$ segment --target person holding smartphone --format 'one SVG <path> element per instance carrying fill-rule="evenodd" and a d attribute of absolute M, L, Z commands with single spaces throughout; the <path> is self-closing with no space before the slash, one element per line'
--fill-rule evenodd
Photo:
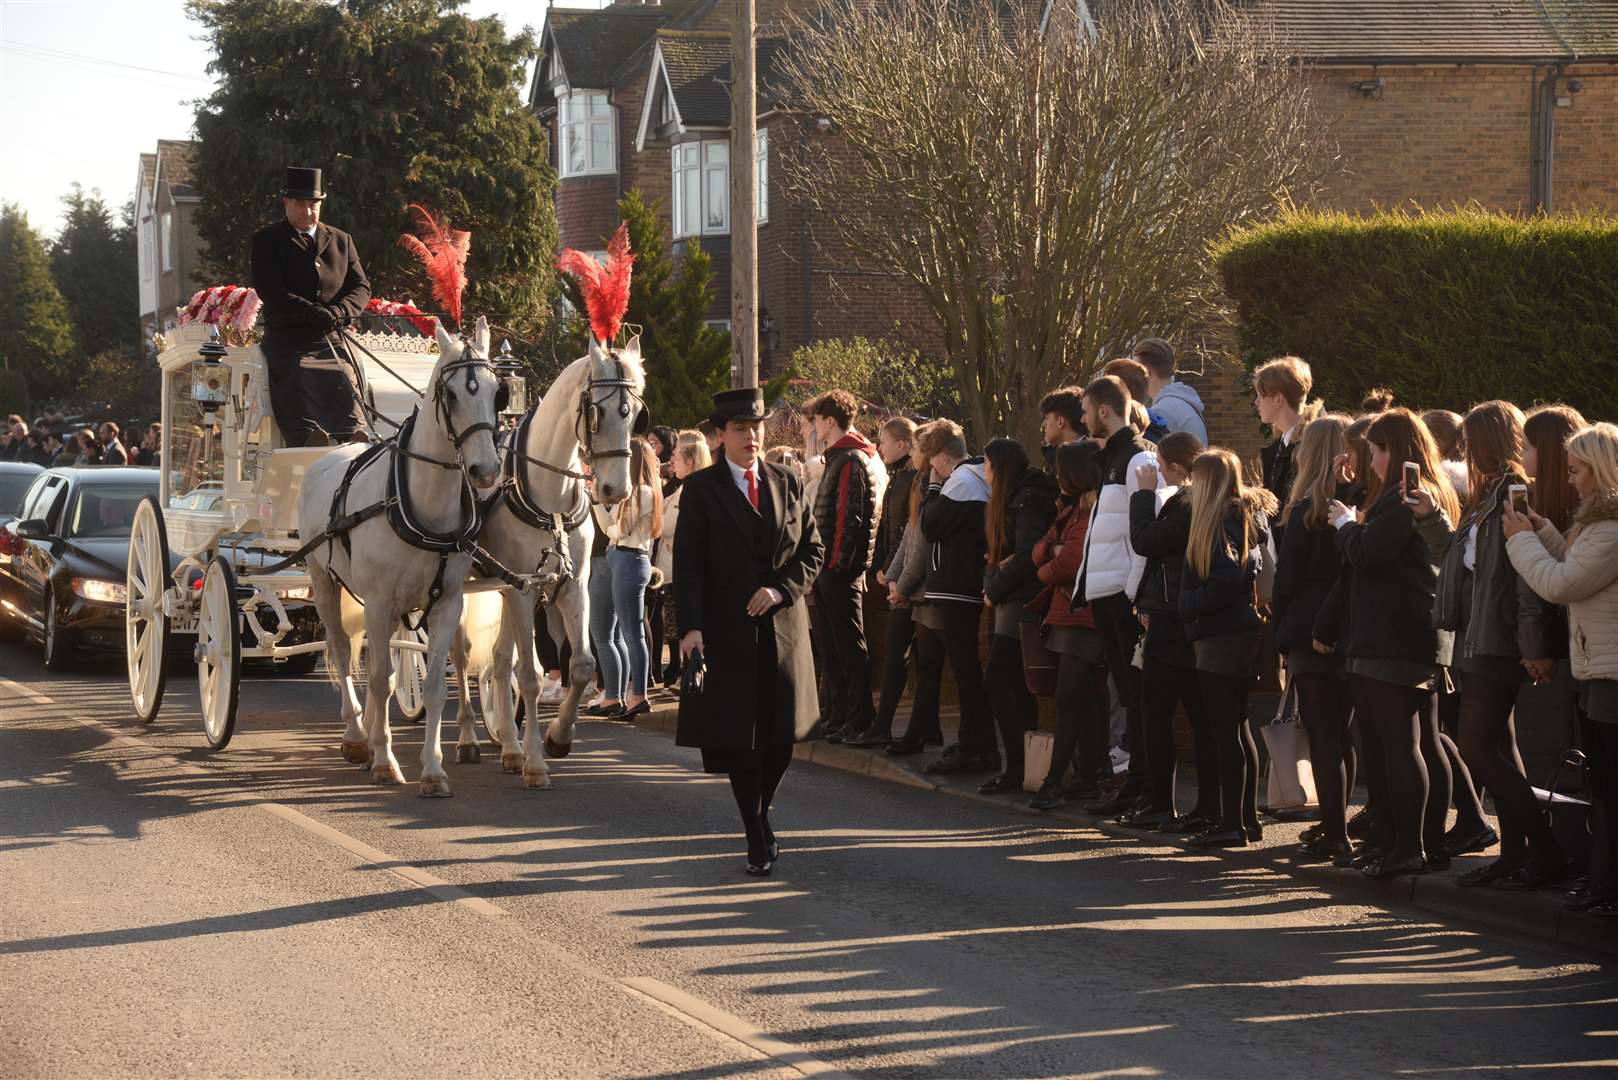
<path fill-rule="evenodd" d="M 1469 772 L 1492 793 L 1505 837 L 1499 860 L 1463 875 L 1461 884 L 1542 887 L 1564 875 L 1568 860 L 1538 806 L 1520 763 L 1512 717 L 1518 694 L 1526 683 L 1548 681 L 1556 669 L 1550 608 L 1525 584 L 1507 556 L 1501 517 L 1509 507 L 1526 516 L 1529 492 L 1522 466 L 1524 414 L 1511 402 L 1491 401 L 1473 407 L 1462 421 L 1471 496 L 1454 525 L 1439 512 L 1431 492 L 1419 484 L 1409 488 L 1418 531 L 1441 562 L 1433 619 L 1436 627 L 1457 633 L 1452 668 L 1459 680 L 1459 746 Z M 1482 849 L 1496 838 L 1483 819 L 1474 791 L 1469 798 L 1457 797 L 1457 805 L 1478 805 L 1473 835 L 1452 837 L 1450 854 Z M 1457 788 L 1469 781 L 1464 773 L 1456 773 Z"/>
<path fill-rule="evenodd" d="M 1378 416 L 1365 432 L 1370 451 L 1369 489 L 1363 521 L 1340 500 L 1330 503 L 1330 518 L 1350 573 L 1347 620 L 1339 649 L 1345 657 L 1355 715 L 1361 725 L 1365 752 L 1362 766 L 1376 813 L 1371 842 L 1339 864 L 1359 866 L 1368 876 L 1380 878 L 1447 866 L 1445 829 L 1452 777 L 1437 737 L 1436 697 L 1450 653 L 1451 635 L 1435 630 L 1430 614 L 1437 589 L 1437 569 L 1431 549 L 1416 529 L 1412 488 L 1426 488 L 1439 512 L 1459 521 L 1459 503 L 1441 467 L 1435 444 L 1421 421 L 1407 409 L 1394 408 Z"/>

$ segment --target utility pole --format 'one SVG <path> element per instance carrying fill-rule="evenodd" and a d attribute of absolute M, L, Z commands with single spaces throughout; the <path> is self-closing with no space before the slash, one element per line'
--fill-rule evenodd
<path fill-rule="evenodd" d="M 759 386 L 757 215 L 756 135 L 755 0 L 735 0 L 735 14 L 732 35 L 732 114 L 730 152 L 731 292 L 731 327 L 733 352 L 732 383 L 734 387 Z"/>

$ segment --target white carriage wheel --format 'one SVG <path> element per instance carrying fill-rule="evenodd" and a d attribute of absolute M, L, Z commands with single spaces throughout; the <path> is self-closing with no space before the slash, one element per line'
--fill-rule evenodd
<path fill-rule="evenodd" d="M 493 695 L 493 670 L 487 667 L 478 674 L 478 707 L 479 716 L 491 742 L 501 745 L 494 726 Z M 525 704 L 522 698 L 520 685 L 514 671 L 510 677 L 511 717 L 520 735 L 525 718 Z"/>
<path fill-rule="evenodd" d="M 221 750 L 228 744 L 234 731 L 239 695 L 240 666 L 240 614 L 236 594 L 236 578 L 231 566 L 216 557 L 209 563 L 201 591 L 197 634 L 198 684 L 204 732 L 211 749 Z"/>
<path fill-rule="evenodd" d="M 427 669 L 426 653 L 412 649 L 389 648 L 393 674 L 394 698 L 403 722 L 413 724 L 419 723 L 424 719 L 426 711 L 425 688 Z M 423 625 L 413 630 L 401 626 L 397 633 L 397 639 L 426 646 L 428 633 Z"/>
<path fill-rule="evenodd" d="M 126 572 L 126 666 L 134 710 L 142 724 L 155 721 L 164 694 L 171 641 L 171 627 L 163 607 L 164 595 L 170 583 L 169 554 L 163 517 L 155 496 L 147 495 L 139 502 L 133 522 Z"/>

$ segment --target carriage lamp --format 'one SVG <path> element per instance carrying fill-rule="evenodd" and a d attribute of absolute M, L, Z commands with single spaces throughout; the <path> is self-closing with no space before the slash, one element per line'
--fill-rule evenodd
<path fill-rule="evenodd" d="M 504 408 L 500 410 L 502 415 L 511 416 L 519 416 L 527 412 L 526 387 L 526 378 L 522 373 L 524 367 L 513 355 L 509 340 L 502 340 L 500 350 L 495 362 L 496 370 L 507 392 Z"/>
<path fill-rule="evenodd" d="M 192 399 L 205 411 L 212 413 L 224 405 L 228 397 L 229 383 L 228 369 L 222 362 L 228 352 L 220 338 L 217 325 L 210 328 L 210 339 L 199 349 L 200 361 L 193 365 Z"/>

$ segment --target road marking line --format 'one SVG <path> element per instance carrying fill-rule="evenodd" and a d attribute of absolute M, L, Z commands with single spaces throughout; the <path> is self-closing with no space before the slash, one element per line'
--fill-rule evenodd
<path fill-rule="evenodd" d="M 790 1044 L 774 1038 L 738 1017 L 723 1011 L 671 985 L 652 977 L 627 977 L 619 980 L 621 985 L 653 999 L 712 1029 L 794 1069 L 805 1076 L 851 1079 L 850 1075 Z"/>
<path fill-rule="evenodd" d="M 540 938 L 547 950 L 572 969 L 606 982 L 633 999 L 649 998 L 660 1011 L 671 1012 L 700 1029 L 738 1043 L 805 1076 L 850 1080 L 851 1076 L 791 1044 L 774 1038 L 750 1023 L 654 977 L 616 978 L 585 963 L 546 939 Z M 256 808 L 428 891 L 442 900 L 454 902 L 483 917 L 502 921 L 509 920 L 514 913 L 319 821 L 287 805 L 273 802 L 248 802 L 240 805 Z M 63 709 L 74 722 L 102 733 L 115 743 L 147 751 L 164 752 L 162 747 L 126 734 L 101 721 L 74 713 L 73 708 L 1 676 L 0 686 L 37 705 Z M 170 757 L 175 770 L 192 775 L 210 775 L 209 769 Z"/>

